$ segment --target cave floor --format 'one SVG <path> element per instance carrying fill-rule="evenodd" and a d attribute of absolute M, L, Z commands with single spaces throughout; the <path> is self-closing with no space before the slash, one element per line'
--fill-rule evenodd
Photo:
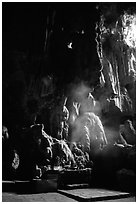
<path fill-rule="evenodd" d="M 2 202 L 79 202 L 78 200 L 74 199 L 60 193 L 56 192 L 43 193 L 35 194 L 18 194 L 11 192 L 12 193 L 7 192 L 3 192 L 2 195 Z M 131 197 L 123 198 L 112 198 L 105 200 L 100 200 L 100 202 L 136 202 L 136 197 L 134 196 L 129 196 Z M 88 202 L 87 199 L 86 201 L 82 201 L 84 202 Z M 90 190 L 93 191 L 93 189 Z M 104 192 L 104 189 L 103 190 Z M 95 201 L 96 203 L 96 200 Z M 97 201 L 98 203 L 98 200 Z"/>
<path fill-rule="evenodd" d="M 99 202 L 97 201 L 104 202 L 136 202 L 136 196 L 130 194 L 130 193 L 112 190 L 101 188 L 93 188 L 85 187 L 77 188 L 78 187 L 70 189 L 63 190 L 59 189 L 52 192 L 48 192 L 42 193 L 41 192 L 37 193 L 36 192 L 32 193 L 27 193 L 15 192 L 11 187 L 10 191 L 8 188 L 6 192 L 6 188 L 2 193 L 2 202 L 91 202 Z M 11 183 L 8 183 L 8 185 L 11 185 Z"/>

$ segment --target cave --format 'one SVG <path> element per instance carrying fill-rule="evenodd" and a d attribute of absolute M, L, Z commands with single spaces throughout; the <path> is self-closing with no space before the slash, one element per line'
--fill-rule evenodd
<path fill-rule="evenodd" d="M 49 172 L 59 171 L 59 184 L 62 188 L 74 182 L 79 183 L 87 183 L 91 186 L 105 186 L 117 188 L 135 193 L 136 164 L 136 2 L 130 2 L 40 2 L 27 3 L 25 2 L 3 2 L 2 5 L 2 179 L 7 180 L 46 179 Z M 72 176 L 72 180 L 68 179 L 68 174 Z M 130 178 L 131 182 L 127 182 Z"/>

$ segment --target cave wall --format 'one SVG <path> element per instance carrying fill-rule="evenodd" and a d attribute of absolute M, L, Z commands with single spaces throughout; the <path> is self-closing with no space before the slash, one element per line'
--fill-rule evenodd
<path fill-rule="evenodd" d="M 104 23 L 105 19 L 101 19 L 101 42 L 102 46 L 101 57 L 101 62 L 103 66 L 102 72 L 104 79 L 104 83 L 107 88 L 109 92 L 113 93 L 115 96 L 114 98 L 115 104 L 121 111 L 127 113 L 125 114 L 130 114 L 134 115 L 136 110 L 136 104 L 135 99 L 136 91 L 135 93 L 136 81 L 136 57 L 135 36 L 131 36 L 128 40 L 129 35 L 134 35 L 136 23 L 136 19 L 135 14 L 129 14 L 126 12 L 118 17 L 115 22 L 113 22 L 107 25 Z M 126 29 L 127 31 L 127 37 L 126 34 Z"/>
<path fill-rule="evenodd" d="M 117 4 L 105 4 L 101 9 L 101 20 L 99 24 L 97 24 L 97 43 L 98 45 L 97 50 L 99 54 L 100 61 L 102 66 L 100 80 L 101 86 L 96 95 L 101 107 L 101 117 L 103 117 L 103 123 L 105 126 L 106 133 L 108 138 L 117 137 L 118 132 L 120 123 L 123 123 L 126 119 L 130 119 L 135 127 L 136 115 L 136 43 L 136 37 L 135 33 L 136 25 L 136 21 L 135 4 L 124 10 L 120 12 Z"/>
<path fill-rule="evenodd" d="M 106 22 L 107 20 L 103 15 L 101 19 L 101 42 L 102 46 L 101 57 L 101 62 L 103 66 L 102 72 L 105 80 L 105 85 L 116 97 L 114 98 L 116 106 L 123 112 L 134 115 L 136 110 L 136 103 L 135 99 L 136 91 L 136 49 L 136 38 L 135 34 L 136 24 L 136 17 L 135 13 L 129 13 L 129 11 L 125 11 L 111 22 L 107 24 Z M 109 13 L 113 10 L 109 7 Z"/>
<path fill-rule="evenodd" d="M 41 4 L 28 4 L 24 3 L 20 4 L 16 3 L 11 4 L 7 3 L 3 3 L 3 83 L 3 124 L 10 126 L 23 126 L 32 123 L 35 114 L 40 112 L 41 106 L 46 106 L 46 108 L 55 102 L 58 95 L 62 95 L 69 83 L 77 79 L 87 81 L 91 79 L 89 71 L 96 76 L 94 78 L 91 83 L 96 84 L 99 79 L 98 72 L 99 74 L 99 59 L 97 54 L 95 51 L 96 47 L 94 26 L 98 16 L 95 8 L 95 4 L 83 4 L 84 8 L 81 4 L 74 4 L 70 3 L 64 4 L 49 3 Z M 93 10 L 94 16 L 90 17 Z M 72 43 L 72 48 L 67 47 Z M 93 53 L 93 57 L 91 57 L 91 53 Z M 94 68 L 91 70 L 92 64 Z M 27 15 L 24 16 L 24 11 Z"/>
<path fill-rule="evenodd" d="M 15 123 L 22 125 L 30 124 L 28 120 L 33 121 L 35 113 L 41 112 L 41 107 L 56 106 L 56 96 L 67 92 L 68 84 L 84 81 L 90 88 L 95 87 L 93 94 L 99 102 L 101 107 L 101 112 L 108 115 L 118 115 L 119 118 L 124 115 L 135 116 L 136 101 L 135 97 L 136 69 L 136 64 L 135 57 L 136 48 L 125 43 L 123 29 L 123 12 L 132 6 L 129 4 L 99 4 L 99 10 L 96 3 L 76 4 L 78 3 L 56 4 L 49 3 L 47 4 L 31 4 L 24 4 L 23 11 L 19 5 L 15 4 L 7 8 L 7 3 L 3 11 L 3 61 L 3 88 L 3 122 L 14 126 Z M 134 3 L 132 17 L 135 15 L 135 5 Z M 26 11 L 26 18 L 21 14 Z M 10 20 L 10 14 L 14 12 L 13 16 Z M 25 36 L 22 28 L 25 27 Z M 30 23 L 33 26 L 29 27 Z M 16 38 L 15 32 L 18 37 Z"/>

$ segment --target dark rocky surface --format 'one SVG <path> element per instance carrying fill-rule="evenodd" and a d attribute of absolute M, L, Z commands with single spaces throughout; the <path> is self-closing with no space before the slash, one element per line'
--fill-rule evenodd
<path fill-rule="evenodd" d="M 93 177 L 95 184 L 116 184 L 122 190 L 135 191 L 136 165 L 136 135 L 135 131 L 136 127 L 136 54 L 135 35 L 136 7 L 135 3 L 66 3 L 20 3 L 8 3 L 4 2 L 2 5 L 3 13 L 3 21 L 2 90 L 2 124 L 8 129 L 2 135 L 2 145 L 3 179 L 11 180 L 24 178 L 25 179 L 31 179 L 36 176 L 41 177 L 41 170 L 37 165 L 48 165 L 53 153 L 59 152 L 59 158 L 54 157 L 53 161 L 59 165 L 59 160 L 66 157 L 67 163 L 74 163 L 69 142 L 75 141 L 79 138 L 82 144 L 81 149 L 85 143 L 84 149 L 90 150 L 91 163 L 92 167 L 94 162 L 94 175 Z M 27 132 L 35 123 L 44 124 L 44 130 L 48 138 L 51 136 L 55 142 L 57 137 L 60 140 L 63 134 L 68 141 L 64 142 L 69 145 L 67 148 L 62 148 L 64 143 L 60 142 L 56 150 L 52 152 L 51 143 L 47 144 L 36 136 L 41 136 L 41 130 L 32 132 Z M 82 123 L 71 123 L 71 116 L 80 118 L 80 108 L 83 103 L 87 113 L 88 109 L 100 118 L 100 122 L 94 125 L 92 117 L 90 121 L 92 126 L 87 127 L 88 117 Z M 101 152 L 101 142 L 102 138 L 99 129 L 104 129 L 108 144 Z M 88 93 L 92 93 L 95 103 L 91 110 L 89 108 L 89 100 L 86 100 Z M 120 139 L 120 133 L 126 141 L 124 147 L 116 145 Z M 83 162 L 84 157 L 78 157 L 79 168 L 85 168 Z M 126 127 L 125 122 L 130 119 L 130 127 Z M 64 108 L 69 111 L 70 119 L 65 113 Z M 123 125 L 124 130 L 120 132 L 120 124 Z M 126 29 L 133 37 L 125 34 Z M 91 138 L 96 138 L 96 141 L 91 142 Z M 97 136 L 97 131 L 99 137 L 97 142 Z M 11 182 L 9 188 L 13 187 Z M 86 131 L 77 131 L 82 129 Z"/>

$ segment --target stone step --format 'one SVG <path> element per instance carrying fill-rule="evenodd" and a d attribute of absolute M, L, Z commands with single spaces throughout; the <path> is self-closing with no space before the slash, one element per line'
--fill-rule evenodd
<path fill-rule="evenodd" d="M 117 199 L 130 197 L 131 195 L 130 193 L 126 192 L 115 191 L 111 190 L 104 189 L 86 188 L 82 188 L 80 189 L 64 190 L 58 190 L 58 192 L 64 195 L 76 200 L 80 202 L 86 202 L 99 201 L 108 200 L 113 199 L 111 200 Z"/>
<path fill-rule="evenodd" d="M 17 193 L 40 193 L 53 192 L 57 191 L 57 180 L 55 179 L 46 179 L 48 180 L 44 179 L 43 180 L 41 179 L 34 179 L 30 181 L 16 181 L 15 184 L 15 189 Z"/>
<path fill-rule="evenodd" d="M 28 181 L 22 181 L 18 180 L 14 181 L 2 181 L 2 192 L 15 192 L 23 194 L 24 193 L 30 194 L 31 193 L 38 193 L 53 192 L 57 191 L 57 179 L 55 178 L 51 178 L 49 179 L 42 179 L 44 180 L 38 179 L 34 179 L 30 181 L 26 180 Z"/>
<path fill-rule="evenodd" d="M 13 181 L 2 181 L 2 192 L 14 192 L 15 190 L 15 182 Z"/>

